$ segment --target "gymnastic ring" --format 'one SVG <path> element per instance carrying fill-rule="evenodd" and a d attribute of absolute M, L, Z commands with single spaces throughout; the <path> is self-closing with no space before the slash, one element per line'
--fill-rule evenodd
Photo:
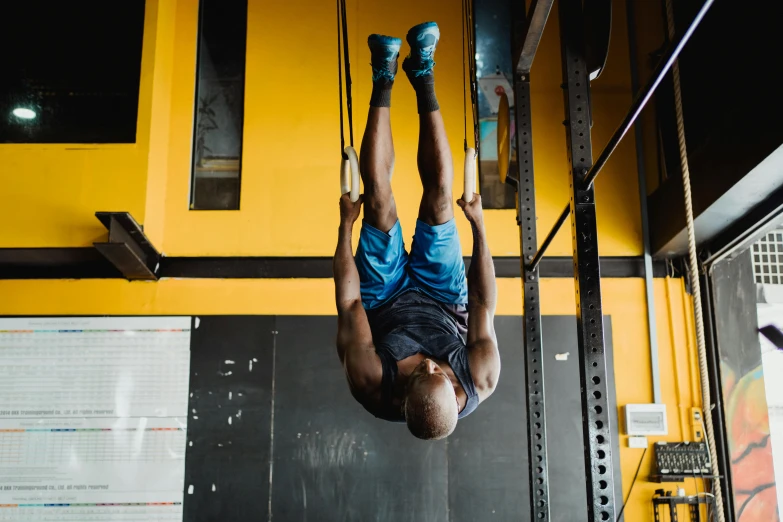
<path fill-rule="evenodd" d="M 465 202 L 469 203 L 472 201 L 476 187 L 476 151 L 472 147 L 465 150 L 464 175 L 464 187 L 463 198 Z"/>
<path fill-rule="evenodd" d="M 358 157 L 354 148 L 350 146 L 346 146 L 344 150 L 346 158 L 342 158 L 340 175 L 341 195 L 350 192 L 350 201 L 355 202 L 359 199 L 360 191 L 360 174 Z"/>

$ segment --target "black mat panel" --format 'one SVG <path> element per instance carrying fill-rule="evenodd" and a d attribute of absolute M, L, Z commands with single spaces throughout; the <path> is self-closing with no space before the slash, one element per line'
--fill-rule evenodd
<path fill-rule="evenodd" d="M 191 344 L 191 374 L 183 520 L 189 522 L 268 521 L 270 448 L 273 360 L 273 336 L 274 318 L 263 316 L 207 316 L 194 319 Z"/>
<path fill-rule="evenodd" d="M 429 443 L 417 440 L 409 434 L 404 424 L 394 424 L 376 419 L 364 410 L 351 396 L 335 349 L 336 317 L 280 317 L 277 323 L 274 440 L 273 520 L 323 522 L 398 522 L 402 521 L 447 522 L 447 463 L 445 442 Z"/>
<path fill-rule="evenodd" d="M 449 459 L 449 476 L 450 522 L 473 522 L 528 520 L 528 462 L 524 382 L 524 360 L 521 346 L 522 334 L 522 317 L 502 316 L 494 319 L 502 363 L 500 380 L 494 394 L 471 415 L 459 423 L 455 433 L 448 439 Z"/>
<path fill-rule="evenodd" d="M 587 508 L 581 410 L 579 366 L 576 324 L 576 318 L 572 316 L 544 316 L 542 320 L 544 337 L 544 364 L 548 452 L 550 487 L 551 522 L 572 522 L 576 520 L 585 520 Z M 616 434 L 618 425 L 612 351 L 611 320 L 605 315 L 604 320 L 606 337 L 607 371 L 610 411 L 610 418 Z M 619 457 L 618 437 L 614 436 L 613 441 L 615 500 L 618 513 L 622 504 L 622 484 Z M 556 360 L 555 355 L 568 353 L 567 360 Z"/>

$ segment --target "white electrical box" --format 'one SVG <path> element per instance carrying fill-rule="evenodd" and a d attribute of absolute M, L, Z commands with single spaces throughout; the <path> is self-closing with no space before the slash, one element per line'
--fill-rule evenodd
<path fill-rule="evenodd" d="M 668 430 L 666 408 L 666 404 L 628 404 L 624 406 L 625 412 L 626 435 L 668 435 Z"/>

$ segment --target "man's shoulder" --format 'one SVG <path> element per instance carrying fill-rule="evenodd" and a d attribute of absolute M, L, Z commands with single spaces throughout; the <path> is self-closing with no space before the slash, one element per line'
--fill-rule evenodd
<path fill-rule="evenodd" d="M 398 404 L 396 407 L 393 400 L 391 405 L 384 403 L 380 387 L 373 389 L 359 389 L 349 385 L 349 388 L 354 399 L 368 412 L 377 418 L 388 421 L 395 422 L 404 422 L 404 418 Z"/>
<path fill-rule="evenodd" d="M 500 370 L 500 359 L 496 338 L 483 338 L 476 341 L 469 346 L 468 353 L 471 374 L 475 388 L 481 402 L 487 398 L 494 392 L 499 378 Z"/>

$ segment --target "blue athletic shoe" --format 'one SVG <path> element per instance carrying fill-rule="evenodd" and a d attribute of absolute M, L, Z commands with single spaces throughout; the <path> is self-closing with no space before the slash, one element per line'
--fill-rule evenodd
<path fill-rule="evenodd" d="M 398 66 L 397 61 L 402 40 L 398 38 L 376 34 L 373 34 L 368 37 L 368 45 L 371 51 L 372 81 L 375 82 L 380 79 L 384 79 L 390 81 L 394 81 Z"/>
<path fill-rule="evenodd" d="M 440 36 L 440 32 L 436 22 L 426 22 L 412 27 L 407 34 L 406 39 L 411 48 L 410 54 L 403 60 L 403 68 L 409 77 L 417 77 L 431 75 L 435 64 L 433 57 Z"/>

